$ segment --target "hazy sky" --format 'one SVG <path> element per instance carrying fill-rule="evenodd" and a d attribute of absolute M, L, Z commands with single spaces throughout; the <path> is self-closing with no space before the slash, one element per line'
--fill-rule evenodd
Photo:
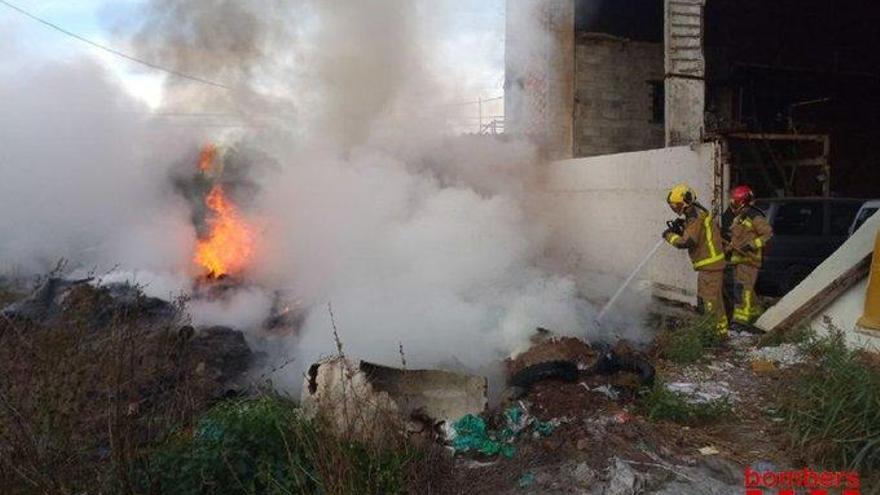
<path fill-rule="evenodd" d="M 436 19 L 442 28 L 438 31 L 437 60 L 454 86 L 460 83 L 462 100 L 497 97 L 502 93 L 503 70 L 504 0 L 438 0 L 430 3 L 436 10 Z M 26 17 L 0 3 L 0 45 L 6 45 L 0 64 L 0 73 L 14 74 L 16 67 L 48 60 L 71 60 L 85 56 L 97 59 L 119 77 L 128 91 L 154 108 L 160 102 L 164 74 L 138 65 L 89 46 Z M 14 4 L 70 31 L 127 53 L 133 52 L 127 45 L 127 39 L 136 23 L 137 9 L 142 0 L 9 0 Z M 150 61 L 162 65 L 162 60 Z"/>

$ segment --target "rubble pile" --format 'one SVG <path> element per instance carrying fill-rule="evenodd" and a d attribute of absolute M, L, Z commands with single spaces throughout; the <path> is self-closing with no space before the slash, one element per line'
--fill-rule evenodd
<path fill-rule="evenodd" d="M 394 368 L 339 354 L 312 364 L 304 378 L 300 405 L 306 417 L 323 414 L 339 432 L 364 440 L 380 439 L 390 428 L 444 446 L 453 458 L 462 482 L 469 486 L 469 493 L 574 493 L 604 495 L 733 493 L 741 484 L 734 473 L 741 472 L 743 458 L 732 461 L 739 449 L 737 442 L 747 443 L 753 440 L 727 437 L 723 425 L 710 425 L 703 429 L 649 420 L 639 405 L 640 398 L 655 385 L 655 374 L 663 377 L 659 384 L 694 406 L 722 401 L 757 426 L 753 435 L 763 435 L 760 407 L 754 407 L 762 395 L 761 375 L 750 363 L 765 361 L 781 369 L 802 361 L 798 347 L 788 344 L 756 350 L 753 336 L 736 334 L 727 347 L 688 367 L 653 360 L 622 340 L 613 346 L 561 336 L 539 328 L 528 349 L 499 363 L 505 372 L 507 389 L 490 408 L 487 377 L 442 370 Z M 217 397 L 239 389 L 255 358 L 240 330 L 221 326 L 194 328 L 180 319 L 180 306 L 167 301 L 144 296 L 137 287 L 125 284 L 102 285 L 91 279 L 72 280 L 49 278 L 29 295 L 1 310 L 6 320 L 24 324 L 23 328 L 52 325 L 74 315 L 87 323 L 93 337 L 124 315 L 139 321 L 143 338 L 172 335 L 178 340 L 182 363 L 215 383 Z M 203 289 L 222 294 L 224 286 L 220 284 Z"/>
<path fill-rule="evenodd" d="M 248 385 L 242 381 L 257 356 L 248 346 L 241 331 L 222 326 L 195 328 L 185 322 L 180 306 L 159 298 L 145 296 L 136 285 L 125 283 L 102 284 L 93 278 L 73 279 L 49 277 L 25 297 L 8 305 L 0 311 L 5 320 L 21 330 L 62 327 L 71 323 L 83 323 L 90 332 L 84 345 L 102 345 L 109 329 L 114 325 L 124 325 L 142 339 L 158 339 L 173 335 L 177 340 L 176 351 L 180 363 L 187 363 L 195 373 L 212 384 L 216 396 L 236 394 Z"/>

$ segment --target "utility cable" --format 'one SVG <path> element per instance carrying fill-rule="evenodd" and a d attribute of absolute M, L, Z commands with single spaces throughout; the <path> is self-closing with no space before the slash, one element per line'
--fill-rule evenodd
<path fill-rule="evenodd" d="M 0 0 L 0 3 L 35 21 L 92 46 L 117 56 L 153 69 L 165 72 L 175 76 L 226 90 L 232 90 L 229 86 L 168 68 L 137 58 L 115 49 L 98 43 L 68 30 L 58 25 L 37 16 L 5 0 Z"/>

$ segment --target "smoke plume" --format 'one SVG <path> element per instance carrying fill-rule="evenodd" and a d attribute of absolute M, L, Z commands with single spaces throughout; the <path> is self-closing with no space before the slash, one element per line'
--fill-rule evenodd
<path fill-rule="evenodd" d="M 251 344 L 267 351 L 272 362 L 295 360 L 272 380 L 297 389 L 304 369 L 317 357 L 334 352 L 331 324 L 335 323 L 348 354 L 388 364 L 398 363 L 401 344 L 410 366 L 439 365 L 478 368 L 524 348 L 537 325 L 580 336 L 591 326 L 593 312 L 569 275 L 553 272 L 543 260 L 550 235 L 535 215 L 539 161 L 529 144 L 474 136 L 452 137 L 439 109 L 460 89 L 438 76 L 434 58 L 441 36 L 425 2 L 408 0 L 260 2 L 153 0 L 144 7 L 141 29 L 132 42 L 139 56 L 171 65 L 176 70 L 221 83 L 226 89 L 169 76 L 162 110 L 236 113 L 242 126 L 221 132 L 168 130 L 156 125 L 98 66 L 87 62 L 42 68 L 28 75 L 28 88 L 7 79 L 0 83 L 0 97 L 11 104 L 0 117 L 0 159 L 2 215 L 0 222 L 0 257 L 36 272 L 61 255 L 83 266 L 120 264 L 120 273 L 140 281 L 158 296 L 185 289 L 194 275 L 191 258 L 195 232 L 182 178 L 194 168 L 198 148 L 208 139 L 227 149 L 252 150 L 266 166 L 240 167 L 235 181 L 249 186 L 238 198 L 245 215 L 259 230 L 258 254 L 246 277 L 248 286 L 222 300 L 193 302 L 189 308 L 196 324 L 229 324 L 248 331 Z M 258 330 L 280 293 L 302 318 L 299 329 L 268 334 Z M 439 2 L 443 8 L 455 8 L 455 2 Z"/>

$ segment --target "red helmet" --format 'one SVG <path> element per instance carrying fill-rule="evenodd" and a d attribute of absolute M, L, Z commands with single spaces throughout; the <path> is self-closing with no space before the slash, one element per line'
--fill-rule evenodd
<path fill-rule="evenodd" d="M 731 192 L 731 202 L 734 207 L 740 208 L 749 204 L 754 200 L 754 193 L 748 185 L 741 185 L 734 188 Z"/>

